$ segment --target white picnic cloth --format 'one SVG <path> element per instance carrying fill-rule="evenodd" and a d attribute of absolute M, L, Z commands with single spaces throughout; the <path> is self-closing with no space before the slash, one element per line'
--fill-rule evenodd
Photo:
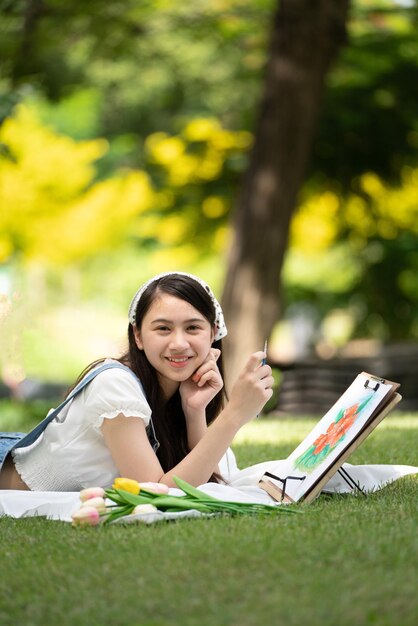
<path fill-rule="evenodd" d="M 79 492 L 60 492 L 0 490 L 0 515 L 18 518 L 37 516 L 44 516 L 52 520 L 71 522 L 71 514 L 80 507 Z M 268 461 L 251 466 L 241 470 L 236 469 L 232 474 L 228 485 L 213 483 L 202 484 L 199 488 L 206 493 L 220 499 L 238 502 L 255 502 L 273 505 L 273 501 L 267 493 L 258 487 L 258 482 L 266 471 L 278 475 L 286 460 L 281 461 Z M 353 465 L 346 463 L 342 466 L 365 492 L 377 491 L 386 485 L 404 476 L 418 473 L 418 467 L 402 465 Z M 149 524 L 157 521 L 199 516 L 199 512 L 191 510 L 177 513 L 166 513 L 160 512 L 130 516 L 128 521 L 133 522 L 140 521 Z M 329 492 L 347 493 L 353 491 L 337 472 L 326 484 L 322 491 Z M 170 495 L 182 495 L 181 489 L 170 489 Z"/>

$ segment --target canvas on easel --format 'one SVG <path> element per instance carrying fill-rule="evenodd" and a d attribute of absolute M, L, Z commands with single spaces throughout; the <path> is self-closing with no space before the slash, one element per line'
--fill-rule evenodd
<path fill-rule="evenodd" d="M 348 483 L 351 479 L 341 466 L 350 455 L 399 401 L 402 397 L 396 392 L 400 384 L 361 372 L 333 406 L 286 460 L 285 467 L 281 466 L 280 477 L 271 472 L 266 472 L 261 479 L 259 485 L 276 500 L 285 503 L 312 501 L 319 493 L 328 480 L 338 471 Z M 349 486 L 360 489 L 361 485 L 352 485 Z"/>

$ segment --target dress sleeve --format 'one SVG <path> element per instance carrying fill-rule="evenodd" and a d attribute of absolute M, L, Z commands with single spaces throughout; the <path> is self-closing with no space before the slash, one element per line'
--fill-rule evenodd
<path fill-rule="evenodd" d="M 100 428 L 104 418 L 112 419 L 122 414 L 128 417 L 137 417 L 142 418 L 146 426 L 150 423 L 151 409 L 144 394 L 142 387 L 132 374 L 119 368 L 113 368 L 104 371 L 97 375 L 84 391 L 84 399 L 86 416 L 96 428 Z"/>

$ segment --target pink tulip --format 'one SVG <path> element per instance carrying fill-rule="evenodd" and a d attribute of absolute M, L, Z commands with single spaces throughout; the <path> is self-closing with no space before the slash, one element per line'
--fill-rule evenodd
<path fill-rule="evenodd" d="M 79 496 L 81 501 L 84 502 L 92 498 L 100 497 L 103 498 L 105 494 L 105 492 L 103 488 L 99 487 L 89 487 L 91 488 L 86 488 L 80 491 L 80 492 Z"/>
<path fill-rule="evenodd" d="M 166 485 L 162 483 L 148 482 L 143 482 L 145 483 L 140 483 L 140 488 L 152 492 L 156 494 L 168 494 L 169 492 L 169 487 Z"/>
<path fill-rule="evenodd" d="M 81 508 L 92 507 L 103 513 L 106 511 L 106 505 L 105 501 L 103 497 L 92 497 L 82 503 Z"/>
<path fill-rule="evenodd" d="M 100 515 L 98 510 L 94 507 L 87 506 L 83 506 L 72 514 L 72 526 L 95 526 L 99 524 L 100 520 Z"/>

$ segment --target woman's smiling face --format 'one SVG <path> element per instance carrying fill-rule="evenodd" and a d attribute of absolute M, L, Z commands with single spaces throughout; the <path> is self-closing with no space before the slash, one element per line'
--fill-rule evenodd
<path fill-rule="evenodd" d="M 208 355 L 214 336 L 214 332 L 209 322 L 199 311 L 186 301 L 165 293 L 159 293 L 144 316 L 140 330 L 135 327 L 135 337 L 138 348 L 144 351 L 148 360 L 158 373 L 159 381 L 167 397 L 171 396 L 176 390 L 181 382 L 191 377 L 196 369 L 201 365 Z"/>

